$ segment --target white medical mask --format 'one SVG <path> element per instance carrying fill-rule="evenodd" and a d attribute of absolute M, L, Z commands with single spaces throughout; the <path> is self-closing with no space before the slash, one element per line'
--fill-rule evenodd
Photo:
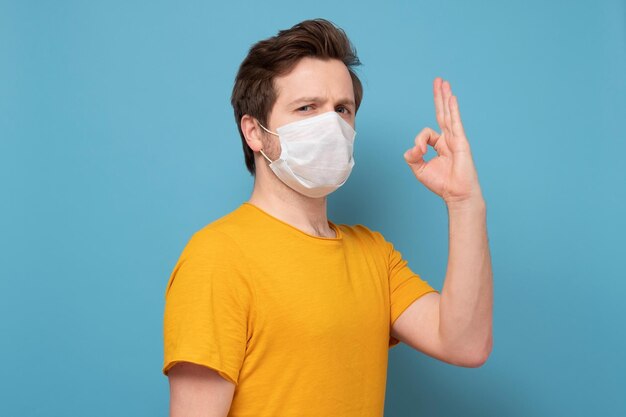
<path fill-rule="evenodd" d="M 353 152 L 353 143 L 356 132 L 336 111 L 332 111 L 284 125 L 276 129 L 277 133 L 271 132 L 259 123 L 262 128 L 272 135 L 278 136 L 281 146 L 281 154 L 277 160 L 271 161 L 261 149 L 262 155 L 270 162 L 269 166 L 278 178 L 291 188 L 307 196 L 315 198 L 324 196 L 334 191 L 346 182 L 354 165 Z"/>

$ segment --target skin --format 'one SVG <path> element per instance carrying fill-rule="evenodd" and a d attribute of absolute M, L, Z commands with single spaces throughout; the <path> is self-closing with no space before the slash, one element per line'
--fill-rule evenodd
<path fill-rule="evenodd" d="M 168 372 L 168 377 L 170 388 L 170 417 L 225 417 L 229 412 L 236 387 L 234 383 L 222 377 L 214 370 L 204 366 L 186 362 L 178 362 Z"/>
<path fill-rule="evenodd" d="M 469 144 L 462 125 L 457 98 L 452 94 L 449 82 L 437 77 L 432 85 L 439 133 L 427 127 L 416 136 L 413 146 L 405 152 L 404 159 L 418 181 L 443 199 L 447 207 L 449 219 L 449 252 L 447 270 L 441 294 L 429 293 L 414 301 L 391 326 L 390 334 L 414 349 L 445 362 L 463 367 L 480 367 L 486 362 L 493 346 L 492 329 L 493 281 L 486 225 L 486 205 L 480 187 Z M 302 58 L 290 73 L 274 79 L 278 95 L 265 127 L 272 131 L 287 123 L 330 111 L 336 111 L 355 128 L 354 95 L 348 69 L 341 61 Z M 255 153 L 256 173 L 253 193 L 248 201 L 276 217 L 311 235 L 336 237 L 328 222 L 326 197 L 310 198 L 291 189 L 276 177 L 259 151 L 263 150 L 271 160 L 277 159 L 281 150 L 278 138 L 265 132 L 253 117 L 244 114 L 240 122 L 247 143 Z M 211 369 L 198 365 L 179 363 L 170 369 L 171 416 L 227 416 L 236 386 Z M 429 145 L 435 149 L 437 156 L 426 162 L 423 158 Z M 304 97 L 317 97 L 313 100 L 293 101 Z"/>

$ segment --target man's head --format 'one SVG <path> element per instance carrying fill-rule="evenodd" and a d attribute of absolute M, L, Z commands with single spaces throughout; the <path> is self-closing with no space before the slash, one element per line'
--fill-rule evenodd
<path fill-rule="evenodd" d="M 252 175 L 256 172 L 254 152 L 265 146 L 266 155 L 277 158 L 277 142 L 264 142 L 256 120 L 272 131 L 278 126 L 328 111 L 338 111 L 341 116 L 354 127 L 354 118 L 362 100 L 362 84 L 352 69 L 360 64 L 354 48 L 343 31 L 324 19 L 302 21 L 289 29 L 280 31 L 277 35 L 254 44 L 240 66 L 235 82 L 231 99 L 242 142 L 246 165 Z"/>

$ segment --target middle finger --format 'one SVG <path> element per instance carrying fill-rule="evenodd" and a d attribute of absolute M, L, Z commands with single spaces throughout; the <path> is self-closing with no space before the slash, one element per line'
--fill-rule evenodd
<path fill-rule="evenodd" d="M 433 84 L 434 102 L 435 103 L 436 119 L 442 133 L 444 132 L 445 122 L 444 103 L 442 93 L 442 83 L 443 79 L 439 77 L 436 77 Z"/>
<path fill-rule="evenodd" d="M 443 81 L 442 86 L 443 97 L 444 111 L 444 121 L 446 132 L 447 132 L 446 137 L 449 137 L 451 133 L 451 118 L 449 102 L 451 95 L 452 96 L 450 83 L 447 81 Z"/>

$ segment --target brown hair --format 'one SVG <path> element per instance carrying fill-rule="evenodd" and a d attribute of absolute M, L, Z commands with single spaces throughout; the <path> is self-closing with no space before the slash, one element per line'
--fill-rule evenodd
<path fill-rule="evenodd" d="M 255 175 L 254 153 L 247 144 L 241 126 L 241 118 L 246 114 L 256 118 L 263 124 L 267 124 L 267 118 L 277 98 L 273 82 L 276 76 L 287 74 L 302 57 L 314 57 L 324 59 L 337 59 L 342 61 L 348 68 L 353 83 L 356 111 L 359 108 L 363 93 L 362 84 L 352 68 L 361 64 L 354 47 L 343 30 L 327 20 L 319 18 L 300 22 L 289 29 L 279 31 L 277 35 L 258 42 L 252 46 L 239 68 L 235 81 L 231 97 L 234 114 L 242 142 L 246 165 L 251 174 Z"/>

